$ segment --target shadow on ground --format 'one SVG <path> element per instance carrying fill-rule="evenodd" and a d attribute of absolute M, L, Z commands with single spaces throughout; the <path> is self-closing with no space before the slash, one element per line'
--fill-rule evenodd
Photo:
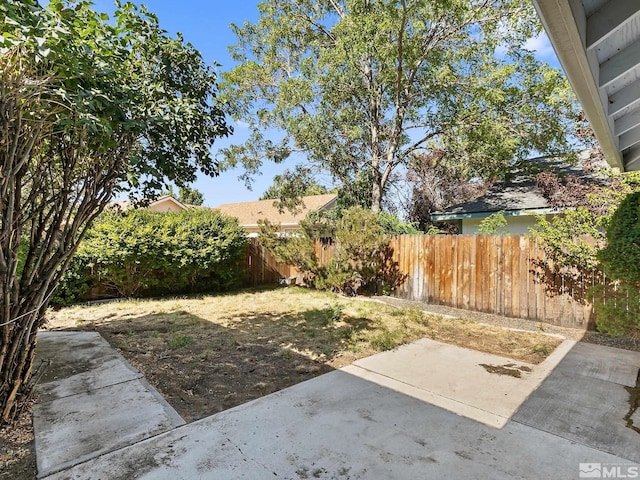
<path fill-rule="evenodd" d="M 355 334 L 372 327 L 370 319 L 346 316 L 327 308 L 307 310 L 301 313 L 237 315 L 227 318 L 224 326 L 210 322 L 185 311 L 151 314 L 123 318 L 113 317 L 64 330 L 97 331 L 129 360 L 165 398 L 187 422 L 211 415 L 323 374 L 352 361 L 348 357 L 341 362 L 340 353 Z"/>

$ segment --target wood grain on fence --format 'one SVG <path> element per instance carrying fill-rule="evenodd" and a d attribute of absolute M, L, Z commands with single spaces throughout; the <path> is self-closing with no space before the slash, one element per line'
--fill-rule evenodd
<path fill-rule="evenodd" d="M 406 235 L 391 238 L 390 247 L 404 281 L 393 294 L 400 298 L 544 322 L 567 327 L 585 328 L 593 322 L 593 309 L 588 297 L 588 289 L 599 280 L 591 273 L 572 272 L 568 275 L 561 274 L 550 268 L 543 249 L 533 237 L 514 235 Z M 294 278 L 298 273 L 294 267 L 279 263 L 253 238 L 247 252 L 247 282 L 253 285 L 275 283 L 284 278 Z M 326 265 L 335 251 L 335 245 L 317 242 L 315 246 L 316 255 L 321 265 Z"/>

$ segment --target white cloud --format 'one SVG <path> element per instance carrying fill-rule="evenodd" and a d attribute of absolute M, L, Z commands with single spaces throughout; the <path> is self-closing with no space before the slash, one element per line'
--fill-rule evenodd
<path fill-rule="evenodd" d="M 532 37 L 528 39 L 524 46 L 527 49 L 535 52 L 537 57 L 544 59 L 548 59 L 550 57 L 555 57 L 554 51 L 546 32 L 542 31 L 537 37 Z"/>

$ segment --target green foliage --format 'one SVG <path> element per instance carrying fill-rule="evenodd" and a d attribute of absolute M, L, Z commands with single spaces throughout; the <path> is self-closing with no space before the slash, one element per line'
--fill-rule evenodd
<path fill-rule="evenodd" d="M 370 338 L 370 343 L 372 347 L 381 351 L 386 351 L 391 350 L 407 342 L 408 337 L 412 334 L 405 324 L 392 329 L 378 321 L 377 326 L 377 333 Z"/>
<path fill-rule="evenodd" d="M 595 186 L 584 196 L 585 200 L 584 204 L 563 210 L 561 214 L 544 216 L 538 215 L 536 225 L 530 232 L 542 240 L 547 256 L 557 268 L 568 267 L 575 267 L 588 270 L 594 270 L 599 269 L 598 251 L 606 244 L 606 229 L 615 210 L 622 200 L 634 191 L 640 191 L 640 174 L 634 172 L 619 174 L 609 172 L 609 183 L 605 186 Z M 571 196 L 570 190 L 565 196 Z"/>
<path fill-rule="evenodd" d="M 362 287 L 376 290 L 385 268 L 388 241 L 385 237 L 384 231 L 377 214 L 359 207 L 353 207 L 342 212 L 342 217 L 338 222 L 336 232 L 336 241 L 339 247 L 327 266 L 322 278 L 316 281 L 317 286 L 349 294 L 354 294 Z"/>
<path fill-rule="evenodd" d="M 543 215 L 538 215 L 536 226 L 531 232 L 543 240 L 546 253 L 549 259 L 559 267 L 576 267 L 592 270 L 598 267 L 597 254 L 603 235 L 603 225 L 606 220 L 605 217 L 595 215 L 586 207 L 580 206 L 574 209 L 565 210 L 560 214 L 547 216 Z"/>
<path fill-rule="evenodd" d="M 598 295 L 603 289 L 603 287 L 596 288 L 594 292 L 595 296 L 594 307 L 597 313 L 596 318 L 596 325 L 599 331 L 605 332 L 611 335 L 629 335 L 636 338 L 640 337 L 640 292 L 637 285 L 630 285 L 623 282 L 618 284 L 614 290 L 608 289 L 605 296 Z"/>
<path fill-rule="evenodd" d="M 193 181 L 198 170 L 211 176 L 219 170 L 211 154 L 214 140 L 230 132 L 216 100 L 216 74 L 197 51 L 178 34 L 174 39 L 160 27 L 157 17 L 131 2 L 117 2 L 113 18 L 95 11 L 91 2 L 83 0 L 4 0 L 0 2 L 0 163 L 2 170 L 0 177 L 0 255 L 1 261 L 0 334 L 3 343 L 0 358 L 0 424 L 19 411 L 15 402 L 29 398 L 31 369 L 37 329 L 43 323 L 46 307 L 89 225 L 119 191 L 127 190 L 134 197 L 152 198 L 168 180 L 180 185 Z M 18 272 L 20 241 L 24 238 L 28 243 Z"/>
<path fill-rule="evenodd" d="M 305 283 L 312 284 L 315 277 L 320 271 L 317 258 L 315 254 L 313 242 L 314 238 L 304 226 L 301 234 L 291 235 L 282 235 L 279 224 L 274 224 L 268 221 L 259 221 L 260 227 L 259 239 L 261 244 L 273 254 L 277 261 L 283 263 L 295 266 L 302 276 Z"/>
<path fill-rule="evenodd" d="M 620 204 L 611 217 L 606 233 L 607 246 L 598 253 L 598 257 L 606 274 L 614 279 L 623 281 L 640 289 L 640 190 L 627 196 Z"/>
<path fill-rule="evenodd" d="M 90 281 L 103 283 L 121 295 L 128 297 L 145 294 L 227 290 L 240 282 L 243 272 L 239 265 L 243 257 L 246 246 L 245 234 L 235 219 L 229 218 L 207 209 L 197 209 L 176 213 L 160 213 L 143 210 L 133 210 L 123 214 L 112 212 L 105 214 L 91 227 L 74 258 L 72 272 L 79 272 L 85 265 L 90 267 L 90 272 L 84 271 Z M 70 275 L 66 277 L 62 287 L 67 292 L 78 279 Z"/>
<path fill-rule="evenodd" d="M 411 223 L 404 223 L 399 220 L 398 217 L 390 213 L 381 210 L 378 214 L 378 220 L 382 227 L 386 235 L 397 235 L 418 234 L 422 233 Z"/>
<path fill-rule="evenodd" d="M 328 193 L 328 189 L 324 186 L 319 184 L 311 174 L 310 170 L 301 166 L 297 166 L 293 171 L 287 170 L 281 175 L 276 175 L 271 186 L 261 195 L 260 200 L 273 199 L 279 201 L 281 209 L 295 210 L 301 204 L 301 197 Z"/>
<path fill-rule="evenodd" d="M 91 274 L 91 264 L 88 258 L 83 255 L 77 255 L 70 263 L 64 274 L 51 299 L 52 304 L 58 306 L 71 304 L 85 297 L 96 284 L 96 280 Z"/>
<path fill-rule="evenodd" d="M 551 264 L 545 267 L 555 276 L 559 274 L 574 280 L 572 272 L 591 271 L 601 279 L 603 270 L 612 282 L 608 285 L 590 289 L 588 293 L 589 301 L 593 300 L 597 329 L 615 335 L 639 335 L 640 309 L 640 249 L 638 245 L 640 230 L 638 226 L 640 197 L 640 175 L 636 171 L 619 175 L 611 174 L 608 185 L 592 187 L 584 196 L 584 204 L 565 210 L 560 215 L 540 216 L 533 233 L 544 242 L 545 251 Z M 562 192 L 565 197 L 572 197 L 572 191 Z"/>
<path fill-rule="evenodd" d="M 178 200 L 184 204 L 188 205 L 199 206 L 203 205 L 204 199 L 203 195 L 199 190 L 186 185 L 179 188 Z"/>
<path fill-rule="evenodd" d="M 597 301 L 596 305 L 597 313 L 596 322 L 599 329 L 614 335 L 629 334 L 635 336 L 640 336 L 640 190 L 626 196 L 612 215 L 608 223 L 606 233 L 607 244 L 597 255 L 603 270 L 616 283 L 614 292 L 608 292 L 604 299 Z"/>
<path fill-rule="evenodd" d="M 496 212 L 483 219 L 479 224 L 478 233 L 482 235 L 490 235 L 505 234 L 506 232 L 507 221 L 505 217 L 503 212 Z"/>
<path fill-rule="evenodd" d="M 232 26 L 238 40 L 231 53 L 238 66 L 225 74 L 222 95 L 234 117 L 250 124 L 250 136 L 244 144 L 228 147 L 221 152 L 228 166 L 244 165 L 248 175 L 257 173 L 263 161 L 281 162 L 295 152 L 305 152 L 309 167 L 327 172 L 357 200 L 355 204 L 379 210 L 385 191 L 399 167 L 408 163 L 414 153 L 442 151 L 447 161 L 487 177 L 505 170 L 514 158 L 527 158 L 532 150 L 551 154 L 566 150 L 577 116 L 577 105 L 562 73 L 537 60 L 532 52 L 524 49 L 526 41 L 542 29 L 529 0 L 468 0 L 392 2 L 387 0 L 318 2 L 313 0 L 275 0 L 259 3 L 259 21 Z M 362 178 L 367 178 L 366 200 L 350 189 Z M 283 136 L 276 140 L 264 133 L 271 128 L 281 131 Z"/>
<path fill-rule="evenodd" d="M 393 224 L 387 217 L 360 207 L 353 207 L 342 211 L 334 210 L 318 212 L 311 212 L 301 224 L 302 228 L 301 234 L 286 236 L 281 234 L 279 226 L 266 222 L 261 223 L 260 242 L 276 257 L 277 261 L 294 265 L 304 277 L 307 283 L 321 289 L 327 289 L 353 295 L 361 288 L 374 292 L 390 293 L 397 284 L 400 278 L 397 270 L 397 266 L 391 259 L 391 255 L 382 218 Z M 320 267 L 314 248 L 314 240 L 321 240 L 327 242 L 336 242 L 336 252 L 326 267 Z M 394 228 L 399 229 L 404 227 L 399 223 Z"/>
<path fill-rule="evenodd" d="M 178 187 L 178 194 L 175 193 L 172 185 L 168 185 L 167 189 L 163 191 L 161 195 L 168 195 L 173 197 L 186 205 L 202 206 L 204 199 L 203 194 L 198 190 L 194 188 L 187 185 L 182 186 Z"/>
<path fill-rule="evenodd" d="M 342 317 L 344 309 L 344 305 L 337 303 L 332 304 L 334 305 L 329 305 L 326 310 L 329 318 L 330 322 L 335 322 L 339 321 Z"/>
<path fill-rule="evenodd" d="M 181 335 L 174 338 L 169 341 L 168 345 L 171 350 L 175 350 L 183 348 L 188 346 L 194 343 L 193 337 L 186 335 Z"/>

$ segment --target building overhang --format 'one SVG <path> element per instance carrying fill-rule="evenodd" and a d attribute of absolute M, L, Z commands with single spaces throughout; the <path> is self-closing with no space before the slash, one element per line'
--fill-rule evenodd
<path fill-rule="evenodd" d="M 524 209 L 516 210 L 494 211 L 476 212 L 468 213 L 432 214 L 430 218 L 432 222 L 449 221 L 471 219 L 482 219 L 501 212 L 505 217 L 526 216 L 556 214 L 561 213 L 562 210 L 550 208 L 538 208 L 536 209 Z"/>
<path fill-rule="evenodd" d="M 623 171 L 640 170 L 640 0 L 532 0 L 558 58 L 610 165 Z"/>

